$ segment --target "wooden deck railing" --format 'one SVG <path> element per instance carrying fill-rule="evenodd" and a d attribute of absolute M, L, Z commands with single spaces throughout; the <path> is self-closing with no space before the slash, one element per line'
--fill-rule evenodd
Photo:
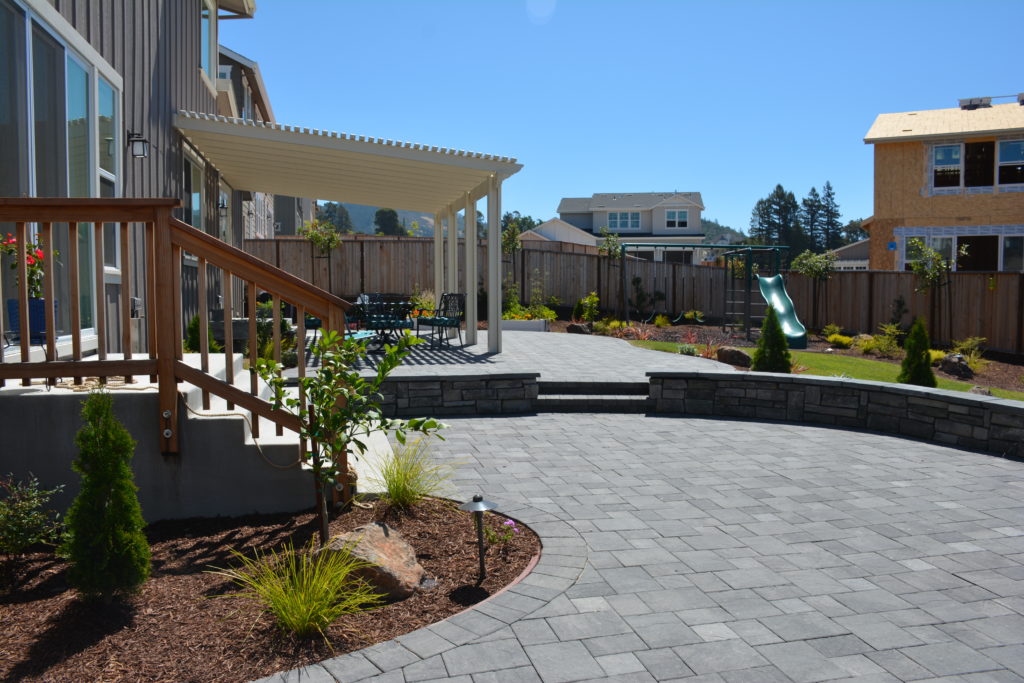
<path fill-rule="evenodd" d="M 17 332 L 21 353 L 11 363 L 0 350 L 0 387 L 11 379 L 30 385 L 33 378 L 51 383 L 61 377 L 98 376 L 102 382 L 108 377 L 146 375 L 158 383 L 161 449 L 166 453 L 178 453 L 178 380 L 194 384 L 203 391 L 203 406 L 208 409 L 210 393 L 251 412 L 254 437 L 259 435 L 259 416 L 275 422 L 279 435 L 284 428 L 299 431 L 296 417 L 275 409 L 260 397 L 255 365 L 260 353 L 257 342 L 257 292 L 268 292 L 273 303 L 273 351 L 275 360 L 281 361 L 281 302 L 294 305 L 297 316 L 298 375 L 304 376 L 303 347 L 306 313 L 320 319 L 326 329 L 344 330 L 349 303 L 172 217 L 170 212 L 180 204 L 177 199 L 90 199 L 0 198 L 0 224 L 13 223 L 20 257 L 26 243 L 35 237 L 44 253 L 43 300 L 55 301 L 54 237 L 57 230 L 67 230 L 68 253 L 62 259 L 62 276 L 71 304 L 81 302 L 79 232 L 91 229 L 93 249 L 91 263 L 96 285 L 94 320 L 96 356 L 85 358 L 80 305 L 68 305 L 67 334 L 60 337 L 61 343 L 70 342 L 70 359 L 59 359 L 57 321 L 54 305 L 47 305 L 43 360 L 32 360 L 28 267 L 24 258 L 19 258 L 15 285 L 20 329 L 8 331 L 0 314 L 0 333 Z M 182 272 L 184 254 L 194 256 L 199 280 L 200 369 L 183 363 Z M 109 339 L 104 289 L 104 224 L 118 225 L 121 280 L 120 301 L 116 309 L 121 332 L 119 340 Z M 225 380 L 210 375 L 208 287 L 210 269 L 220 270 L 223 302 Z M 232 323 L 236 285 L 245 293 L 244 313 L 248 320 L 249 391 L 234 387 Z M 145 325 L 141 339 L 134 339 L 131 298 L 144 301 Z M 140 291 L 133 285 L 134 259 L 144 260 Z M 107 358 L 110 347 L 119 347 L 121 358 Z M 7 298 L 0 274 L 0 302 Z M 136 344 L 145 358 L 133 357 Z"/>

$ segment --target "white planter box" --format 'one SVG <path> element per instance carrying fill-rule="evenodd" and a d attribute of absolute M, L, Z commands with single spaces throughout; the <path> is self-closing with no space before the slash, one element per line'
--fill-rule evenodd
<path fill-rule="evenodd" d="M 502 319 L 501 326 L 502 331 L 530 331 L 545 332 L 549 331 L 549 321 L 544 319 L 524 320 L 508 320 Z"/>

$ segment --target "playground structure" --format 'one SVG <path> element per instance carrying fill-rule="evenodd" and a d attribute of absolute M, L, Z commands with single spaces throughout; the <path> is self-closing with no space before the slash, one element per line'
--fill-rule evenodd
<path fill-rule="evenodd" d="M 698 249 L 729 249 L 721 256 L 724 260 L 722 296 L 724 314 L 721 322 L 723 331 L 734 329 L 744 329 L 748 340 L 752 340 L 752 330 L 760 327 L 769 304 L 775 309 L 790 347 L 797 349 L 806 348 L 806 329 L 797 318 L 792 300 L 786 290 L 780 270 L 784 246 L 745 245 L 741 247 L 725 244 L 682 245 L 671 243 L 622 243 L 623 265 L 621 272 L 621 290 L 623 305 L 623 317 L 628 323 L 635 313 L 640 322 L 651 323 L 657 315 L 658 291 L 647 294 L 639 283 L 634 282 L 634 301 L 630 302 L 628 295 L 629 261 L 626 257 L 630 251 L 664 248 L 692 251 Z M 679 325 L 684 319 L 685 311 L 680 311 L 670 323 Z M 650 311 L 646 313 L 640 301 L 642 295 L 650 305 Z"/>

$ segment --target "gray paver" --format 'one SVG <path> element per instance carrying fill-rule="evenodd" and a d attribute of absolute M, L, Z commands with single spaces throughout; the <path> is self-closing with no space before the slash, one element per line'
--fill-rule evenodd
<path fill-rule="evenodd" d="M 464 645 L 446 652 L 441 655 L 449 674 L 454 675 L 478 673 L 506 668 L 510 668 L 527 664 L 528 660 L 520 643 L 516 638 L 475 644 Z"/>
<path fill-rule="evenodd" d="M 530 660 L 540 676 L 547 683 L 557 683 L 604 676 L 604 671 L 596 660 L 579 641 L 537 645 L 525 648 Z"/>
<path fill-rule="evenodd" d="M 960 643 L 942 643 L 901 649 L 900 651 L 927 669 L 940 676 L 946 676 L 956 674 L 964 674 L 1001 668 L 997 663 L 984 655 Z"/>

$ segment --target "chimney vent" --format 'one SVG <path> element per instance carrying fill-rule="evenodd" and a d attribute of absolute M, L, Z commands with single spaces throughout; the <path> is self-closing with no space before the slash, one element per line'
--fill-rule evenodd
<path fill-rule="evenodd" d="M 962 110 L 974 110 L 980 108 L 986 108 L 991 107 L 991 97 L 979 97 L 975 98 L 959 99 L 959 105 Z"/>

